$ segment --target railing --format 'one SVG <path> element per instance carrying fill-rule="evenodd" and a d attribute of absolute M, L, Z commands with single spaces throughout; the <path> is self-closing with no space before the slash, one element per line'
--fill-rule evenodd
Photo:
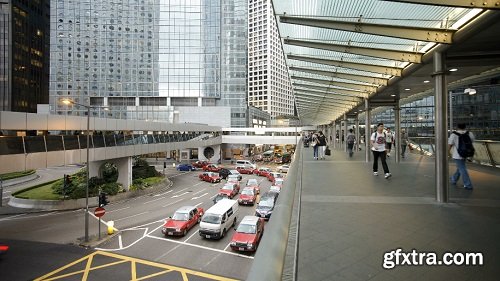
<path fill-rule="evenodd" d="M 283 271 L 285 267 L 285 257 L 290 233 L 290 226 L 294 208 L 294 201 L 296 196 L 296 192 L 300 192 L 300 183 L 297 178 L 301 172 L 298 167 L 301 166 L 302 152 L 302 145 L 299 143 L 285 181 L 284 186 L 281 192 L 271 218 L 272 222 L 266 225 L 266 235 L 264 235 L 256 253 L 253 263 L 246 280 L 255 281 L 278 281 L 282 280 Z M 295 251 L 294 259 L 296 262 L 297 258 Z M 296 270 L 296 265 L 294 265 L 294 273 Z"/>
<path fill-rule="evenodd" d="M 0 155 L 23 154 L 42 152 L 61 151 L 83 149 L 87 148 L 87 135 L 47 135 L 45 136 L 0 136 Z M 90 148 L 100 148 L 144 144 L 157 144 L 179 142 L 183 142 L 193 140 L 207 140 L 219 134 L 207 134 L 200 132 L 189 132 L 187 133 L 155 134 L 135 134 L 131 135 L 117 134 L 106 134 L 104 135 L 98 134 L 90 136 Z"/>
<path fill-rule="evenodd" d="M 500 141 L 482 140 L 475 140 L 474 143 L 475 153 L 471 160 L 476 163 L 495 167 L 500 166 Z M 417 153 L 428 156 L 433 156 L 435 152 L 434 147 L 434 137 L 415 137 L 410 139 L 409 144 L 411 148 L 411 153 Z"/>

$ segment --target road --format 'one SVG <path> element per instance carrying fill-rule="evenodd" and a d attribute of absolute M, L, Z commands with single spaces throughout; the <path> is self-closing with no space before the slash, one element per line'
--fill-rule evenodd
<path fill-rule="evenodd" d="M 199 171 L 187 172 L 178 172 L 171 167 L 167 167 L 166 174 L 173 182 L 173 187 L 164 192 L 135 198 L 125 201 L 112 203 L 106 207 L 106 213 L 103 218 L 101 233 L 106 230 L 106 222 L 113 221 L 115 228 L 120 231 L 118 235 L 98 246 L 95 250 L 117 254 L 190 269 L 235 279 L 245 279 L 253 260 L 253 254 L 241 254 L 230 249 L 229 245 L 234 229 L 230 230 L 226 236 L 220 240 L 207 240 L 198 235 L 198 225 L 191 229 L 185 237 L 174 238 L 166 237 L 160 232 L 166 218 L 174 213 L 179 207 L 189 205 L 199 206 L 206 210 L 213 205 L 212 199 L 225 182 L 214 184 L 203 182 L 198 179 Z M 84 210 L 53 212 L 31 214 L 27 213 L 0 217 L 0 238 L 9 239 L 60 244 L 72 244 L 84 235 Z M 261 193 L 268 191 L 271 184 L 266 178 L 253 175 L 243 175 L 243 183 L 250 178 L 257 178 L 261 183 Z M 254 215 L 255 206 L 241 206 L 239 219 L 246 215 Z M 92 213 L 89 230 L 90 235 L 97 235 L 98 221 Z M 48 272 L 41 272 L 42 275 Z M 4 259 L 9 257 L 5 255 Z"/>

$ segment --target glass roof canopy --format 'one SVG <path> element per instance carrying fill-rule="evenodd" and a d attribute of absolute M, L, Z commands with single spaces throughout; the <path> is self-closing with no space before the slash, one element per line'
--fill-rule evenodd
<path fill-rule="evenodd" d="M 299 116 L 303 124 L 327 124 L 364 103 L 364 98 L 372 99 L 382 94 L 389 80 L 401 75 L 403 69 L 414 63 L 421 63 L 422 56 L 438 44 L 453 44 L 453 34 L 472 19 L 482 13 L 484 9 L 458 7 L 438 6 L 375 0 L 272 0 L 292 81 Z M 470 1 L 439 1 L 441 5 L 470 5 Z M 412 2 L 434 2 L 431 0 L 411 1 Z"/>

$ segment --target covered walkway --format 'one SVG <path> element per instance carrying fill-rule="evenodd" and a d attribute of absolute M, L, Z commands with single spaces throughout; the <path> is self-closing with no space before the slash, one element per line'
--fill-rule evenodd
<path fill-rule="evenodd" d="M 435 168 L 434 159 L 418 155 L 411 155 L 397 165 L 392 158 L 388 163 L 393 177 L 387 180 L 382 175 L 373 176 L 371 163 L 366 163 L 364 151 L 356 153 L 352 159 L 348 158 L 345 152 L 338 150 L 333 151 L 333 156 L 323 161 L 313 160 L 311 148 L 303 149 L 302 191 L 298 263 L 298 280 L 492 280 L 497 280 L 500 275 L 500 203 L 500 174 L 498 168 L 470 165 L 469 170 L 475 190 L 469 191 L 460 186 L 456 187 L 450 186 L 450 203 L 438 203 L 435 198 Z M 389 270 L 383 268 L 384 253 L 401 247 L 403 252 L 409 252 L 414 249 L 419 252 L 436 252 L 439 260 L 444 252 L 481 252 L 484 258 L 484 266 L 396 266 Z M 450 174 L 456 168 L 451 163 Z"/>

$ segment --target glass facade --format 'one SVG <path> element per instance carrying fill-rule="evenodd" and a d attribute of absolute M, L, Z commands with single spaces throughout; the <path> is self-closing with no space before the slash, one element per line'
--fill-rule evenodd
<path fill-rule="evenodd" d="M 216 101 L 216 105 L 221 106 L 231 106 L 231 127 L 247 127 L 247 51 L 247 33 L 248 13 L 246 0 L 222 0 L 221 37 L 221 99 Z"/>
<path fill-rule="evenodd" d="M 0 110 L 27 112 L 36 112 L 37 104 L 48 103 L 48 74 L 49 53 L 48 40 L 49 36 L 48 0 L 13 0 L 11 1 L 1 1 L 0 6 Z"/>

